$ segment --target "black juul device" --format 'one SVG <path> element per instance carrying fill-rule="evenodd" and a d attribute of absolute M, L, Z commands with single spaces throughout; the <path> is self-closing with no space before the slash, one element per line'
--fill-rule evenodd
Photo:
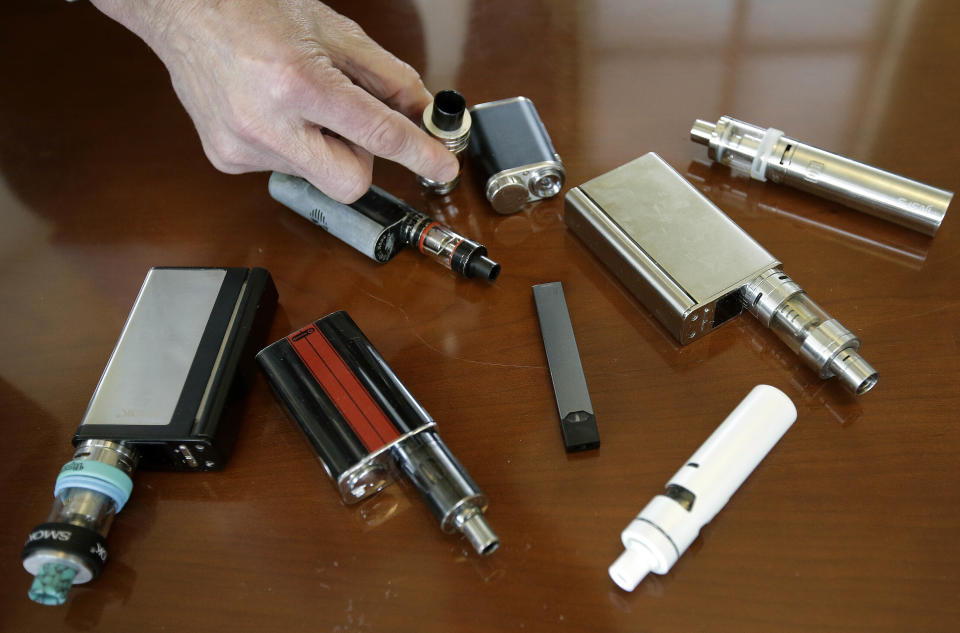
<path fill-rule="evenodd" d="M 479 554 L 490 554 L 500 543 L 483 516 L 488 500 L 436 433 L 436 423 L 420 405 L 345 311 L 338 311 L 296 331 L 261 351 L 256 357 L 282 405 L 307 438 L 337 486 L 344 503 L 355 503 L 378 492 L 403 474 L 416 487 L 445 532 L 462 532 Z"/>

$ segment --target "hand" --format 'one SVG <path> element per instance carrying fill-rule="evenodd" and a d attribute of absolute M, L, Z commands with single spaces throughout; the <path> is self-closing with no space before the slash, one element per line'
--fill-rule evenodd
<path fill-rule="evenodd" d="M 453 155 L 406 117 L 418 118 L 431 99 L 415 70 L 374 43 L 357 24 L 315 0 L 92 0 L 97 7 L 135 32 L 157 53 L 170 72 L 174 88 L 198 130 L 206 155 L 216 168 L 229 174 L 271 169 L 301 176 L 335 199 L 348 203 L 360 197 L 371 186 L 373 155 L 392 160 L 431 180 L 444 181 L 454 179 L 459 165 Z"/>

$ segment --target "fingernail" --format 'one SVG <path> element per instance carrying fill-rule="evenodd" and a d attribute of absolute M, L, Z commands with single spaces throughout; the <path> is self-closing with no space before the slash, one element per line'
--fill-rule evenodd
<path fill-rule="evenodd" d="M 440 172 L 439 180 L 446 182 L 452 180 L 457 177 L 460 169 L 459 166 L 459 162 L 451 155 L 451 160 L 447 161 L 444 161 L 444 165 Z"/>

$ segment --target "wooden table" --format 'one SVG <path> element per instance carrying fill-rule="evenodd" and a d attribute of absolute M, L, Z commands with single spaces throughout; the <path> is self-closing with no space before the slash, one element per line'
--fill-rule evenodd
<path fill-rule="evenodd" d="M 224 176 L 210 166 L 162 65 L 139 40 L 86 5 L 36 1 L 0 9 L 0 56 L 5 86 L 0 101 L 0 297 L 0 408 L 5 454 L 0 471 L 0 631 L 592 631 L 955 631 L 960 614 L 959 335 L 960 209 L 953 208 L 934 239 L 774 184 L 753 182 L 706 163 L 706 150 L 687 138 L 693 120 L 731 114 L 898 173 L 957 192 L 960 12 L 954 2 L 759 3 L 447 1 L 340 3 L 375 39 L 420 70 L 432 90 L 456 86 L 473 104 L 523 94 L 534 101 L 567 168 L 568 186 L 575 186 L 649 151 L 656 151 L 776 256 L 815 300 L 863 339 L 862 354 L 881 372 L 878 387 L 859 399 L 817 376 L 749 314 L 683 349 L 564 225 L 562 197 L 505 217 L 492 213 L 472 172 L 447 200 L 423 199 L 410 172 L 378 162 L 375 182 L 487 246 L 504 271 L 495 283 L 464 280 L 412 251 L 379 266 L 269 199 L 265 175 Z M 112 558 L 99 580 L 74 589 L 65 607 L 42 607 L 29 602 L 19 551 L 28 530 L 47 516 L 55 474 L 71 453 L 70 441 L 147 269 L 155 265 L 264 266 L 272 272 L 281 297 L 270 340 L 335 310 L 346 309 L 438 422 L 442 438 L 492 500 L 487 517 L 503 541 L 495 555 L 479 559 L 462 538 L 442 534 L 411 486 L 398 483 L 362 506 L 345 507 L 300 433 L 282 412 L 261 375 L 249 392 L 235 455 L 222 473 L 138 472 L 133 498 L 111 529 Z M 633 594 L 615 588 L 606 569 L 621 551 L 619 532 L 750 389 L 759 382 L 778 386 L 800 410 L 794 426 L 667 576 L 650 575 Z M 564 453 L 530 285 L 562 280 L 603 440 L 599 451 Z"/>

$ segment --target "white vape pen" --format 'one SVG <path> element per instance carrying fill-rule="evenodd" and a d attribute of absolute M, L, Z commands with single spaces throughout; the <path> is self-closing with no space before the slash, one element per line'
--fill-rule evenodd
<path fill-rule="evenodd" d="M 767 385 L 757 385 L 669 481 L 663 494 L 654 497 L 620 535 L 626 551 L 609 567 L 609 574 L 616 584 L 626 591 L 633 591 L 649 572 L 666 574 L 694 540 L 703 526 L 710 522 L 796 419 L 797 412 L 793 403 L 782 391 Z"/>

